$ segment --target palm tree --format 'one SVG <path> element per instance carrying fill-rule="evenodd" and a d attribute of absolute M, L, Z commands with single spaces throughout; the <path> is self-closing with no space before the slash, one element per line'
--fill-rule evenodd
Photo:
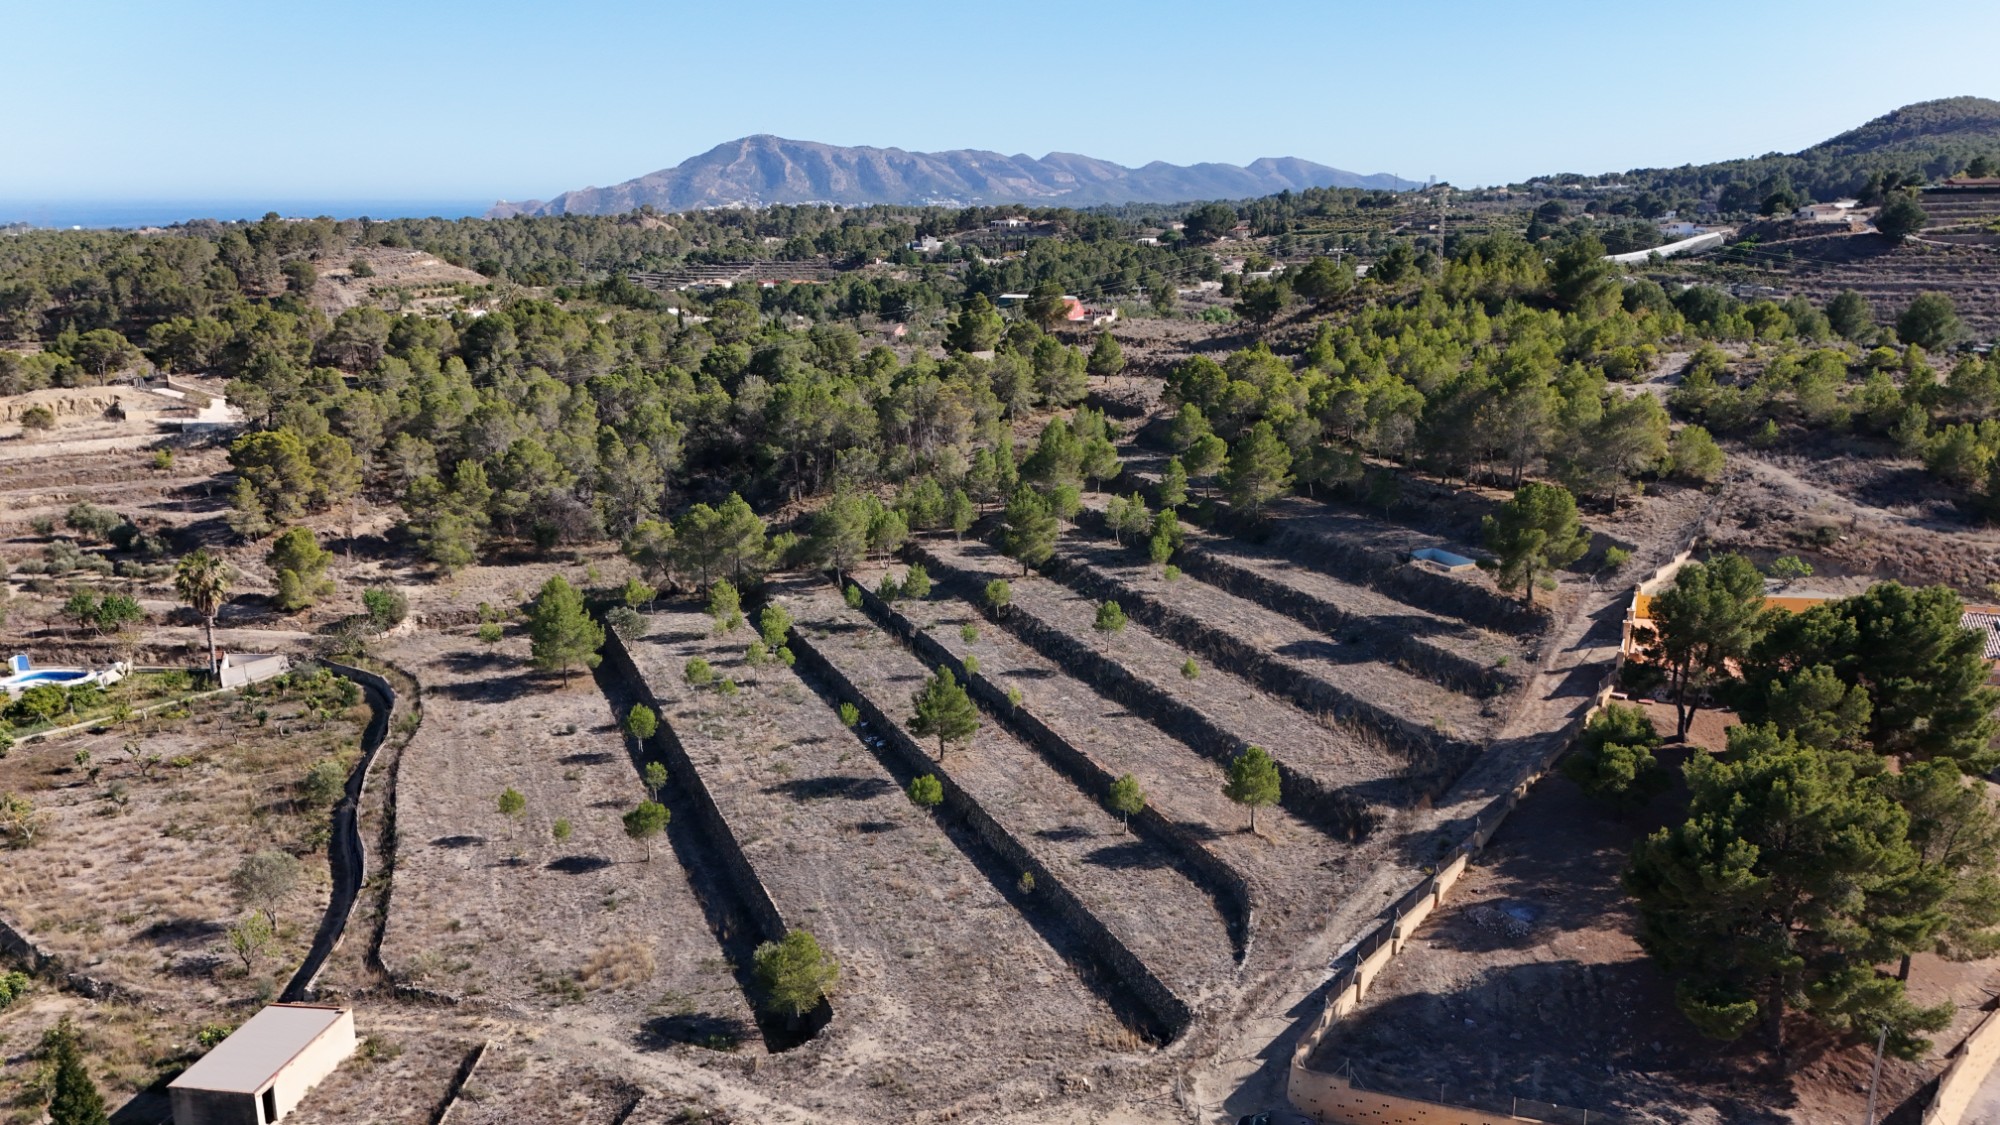
<path fill-rule="evenodd" d="M 206 548 L 200 548 L 181 559 L 175 569 L 174 584 L 178 598 L 203 617 L 209 654 L 209 668 L 211 675 L 216 674 L 217 658 L 214 636 L 215 618 L 229 590 L 228 570 L 222 558 Z"/>

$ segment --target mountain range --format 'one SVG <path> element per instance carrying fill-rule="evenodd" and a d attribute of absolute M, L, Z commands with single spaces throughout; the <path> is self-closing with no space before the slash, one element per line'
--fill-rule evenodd
<path fill-rule="evenodd" d="M 493 219 L 519 215 L 612 214 L 650 205 L 661 211 L 803 203 L 936 205 L 960 206 L 1008 203 L 1061 206 L 1247 198 L 1312 187 L 1351 187 L 1388 190 L 1416 185 L 1387 174 L 1362 175 L 1296 158 L 1262 158 L 1244 167 L 1216 162 L 1182 166 L 1157 161 L 1135 168 L 1076 154 L 1051 153 L 1041 158 L 976 150 L 923 153 L 894 148 L 846 147 L 760 135 L 725 143 L 672 167 L 612 186 L 567 191 L 547 201 L 499 202 L 486 214 Z"/>

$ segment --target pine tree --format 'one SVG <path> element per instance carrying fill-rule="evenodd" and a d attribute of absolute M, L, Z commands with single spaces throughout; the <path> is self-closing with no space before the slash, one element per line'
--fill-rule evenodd
<path fill-rule="evenodd" d="M 919 808 L 930 809 L 939 806 L 943 800 L 943 793 L 941 781 L 933 775 L 925 775 L 913 779 L 906 790 L 906 796 L 913 805 Z"/>
<path fill-rule="evenodd" d="M 645 842 L 647 863 L 651 861 L 651 840 L 667 827 L 671 813 L 663 806 L 652 799 L 641 803 L 623 815 L 622 822 L 628 837 Z"/>
<path fill-rule="evenodd" d="M 1491 567 L 1502 590 L 1522 589 L 1524 601 L 1532 606 L 1534 591 L 1541 575 L 1579 559 L 1589 546 L 1589 534 L 1581 528 L 1572 494 L 1562 486 L 1530 481 L 1520 486 L 1513 498 L 1501 505 L 1497 514 L 1484 518 L 1485 545 L 1498 556 Z"/>
<path fill-rule="evenodd" d="M 1651 600 L 1652 633 L 1637 638 L 1647 657 L 1666 671 L 1676 707 L 1678 736 L 1686 737 L 1702 691 L 1728 677 L 1730 666 L 1747 656 L 1771 621 L 1764 607 L 1764 580 L 1755 567 L 1740 555 L 1717 555 L 1706 563 L 1688 563 L 1679 570 L 1672 585 Z"/>
<path fill-rule="evenodd" d="M 1087 371 L 1091 376 L 1106 380 L 1116 376 L 1124 369 L 1125 359 L 1122 349 L 1110 332 L 1104 332 L 1098 336 L 1087 361 Z"/>
<path fill-rule="evenodd" d="M 952 531 L 955 539 L 962 538 L 964 532 L 970 529 L 976 518 L 976 509 L 971 499 L 963 489 L 954 489 L 946 503 L 945 521 Z"/>
<path fill-rule="evenodd" d="M 1259 421 L 1230 452 L 1223 483 L 1232 504 L 1254 515 L 1269 501 L 1284 493 L 1291 485 L 1292 455 L 1268 422 Z"/>
<path fill-rule="evenodd" d="M 1805 746 L 1767 724 L 1731 728 L 1727 756 L 1694 755 L 1685 769 L 1690 792 L 1687 821 L 1655 832 L 1636 847 L 1624 882 L 1639 903 L 1639 943 L 1676 982 L 1676 1005 L 1704 1034 L 1733 1041 L 1762 1020 L 1771 1049 L 1783 1059 L 1783 1017 L 1794 1008 L 1839 1031 L 1870 1033 L 1887 1027 L 1891 1052 L 1910 1059 L 1929 1047 L 1919 1031 L 1941 1029 L 1950 1018 L 1950 1005 L 1924 1011 L 1909 1003 L 1902 982 L 1879 974 L 1874 966 L 1928 943 L 1945 921 L 1907 835 L 1908 817 L 1892 797 L 1873 758 Z"/>
<path fill-rule="evenodd" d="M 824 951 L 812 934 L 804 930 L 790 930 L 779 942 L 767 942 L 757 948 L 753 956 L 753 970 L 768 1009 L 793 1018 L 799 1017 L 814 1009 L 838 982 L 840 971 L 838 961 Z"/>
<path fill-rule="evenodd" d="M 1231 763 L 1223 793 L 1232 801 L 1250 809 L 1249 831 L 1256 833 L 1256 814 L 1259 807 L 1276 804 L 1281 797 L 1281 778 L 1275 763 L 1263 748 L 1251 745 Z"/>
<path fill-rule="evenodd" d="M 1176 509 L 1187 501 L 1188 476 L 1180 458 L 1176 457 L 1169 460 L 1158 487 L 1159 502 L 1165 509 Z"/>
<path fill-rule="evenodd" d="M 1129 832 L 1129 818 L 1139 813 L 1146 807 L 1148 798 L 1133 774 L 1125 773 L 1114 781 L 1107 795 L 1107 804 L 1114 811 L 1120 814 L 1122 822 L 1126 822 Z"/>
<path fill-rule="evenodd" d="M 1119 603 L 1114 600 L 1107 600 L 1099 605 L 1095 617 L 1094 626 L 1096 630 L 1109 636 L 1121 632 L 1127 623 L 1127 618 Z"/>
<path fill-rule="evenodd" d="M 108 1125 L 109 1119 L 103 1097 L 90 1076 L 83 1060 L 78 1034 L 66 1016 L 58 1025 L 44 1036 L 43 1047 L 46 1059 L 53 1063 L 52 1095 L 48 1107 L 50 1125 Z"/>
<path fill-rule="evenodd" d="M 324 575 L 333 555 L 321 548 L 309 528 L 299 526 L 290 529 L 275 540 L 266 560 L 276 573 L 277 605 L 287 612 L 295 612 L 308 607 L 333 590 L 333 582 Z"/>
<path fill-rule="evenodd" d="M 1024 577 L 1033 566 L 1046 561 L 1053 556 L 1059 525 L 1057 519 L 1041 496 L 1030 487 L 1023 485 L 1015 490 L 1006 507 L 1002 535 L 1003 550 L 1022 564 Z"/>
<path fill-rule="evenodd" d="M 603 627 L 592 620 L 585 611 L 582 596 L 558 573 L 551 576 L 541 589 L 532 607 L 528 626 L 533 664 L 544 671 L 561 670 L 566 685 L 571 667 L 578 665 L 593 669 L 602 661 L 598 652 L 605 640 Z"/>
<path fill-rule="evenodd" d="M 1623 804 L 1639 804 L 1670 785 L 1670 779 L 1653 754 L 1661 741 L 1643 708 L 1611 704 L 1595 715 L 1585 727 L 1575 747 L 1562 763 L 1562 772 L 1588 794 Z"/>
<path fill-rule="evenodd" d="M 939 745 L 939 760 L 943 761 L 948 743 L 969 739 L 981 726 L 976 707 L 948 668 L 940 667 L 935 675 L 912 695 L 913 716 L 909 721 L 910 732 L 920 738 L 937 737 Z"/>

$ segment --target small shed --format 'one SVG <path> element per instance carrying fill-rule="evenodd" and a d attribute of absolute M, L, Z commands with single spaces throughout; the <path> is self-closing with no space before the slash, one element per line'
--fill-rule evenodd
<path fill-rule="evenodd" d="M 281 1003 L 266 1007 L 168 1085 L 175 1125 L 270 1125 L 294 1110 L 311 1088 L 330 1074 L 357 1049 L 352 1009 L 331 1006 Z"/>

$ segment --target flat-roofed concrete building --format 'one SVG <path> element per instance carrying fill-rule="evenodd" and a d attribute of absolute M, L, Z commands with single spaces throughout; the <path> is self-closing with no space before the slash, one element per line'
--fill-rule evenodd
<path fill-rule="evenodd" d="M 263 1009 L 171 1083 L 169 1089 L 175 1125 L 270 1125 L 291 1112 L 312 1087 L 334 1071 L 357 1048 L 352 1009 L 308 1004 L 273 1004 Z"/>

